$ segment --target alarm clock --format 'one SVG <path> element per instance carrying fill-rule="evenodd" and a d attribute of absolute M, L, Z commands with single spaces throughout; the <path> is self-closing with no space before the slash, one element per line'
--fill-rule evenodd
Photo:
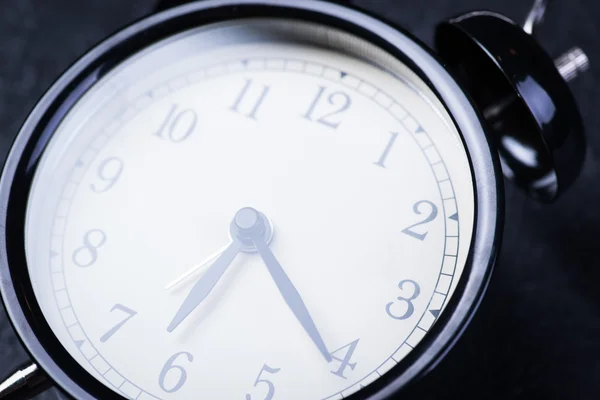
<path fill-rule="evenodd" d="M 537 0 L 523 28 L 499 14 L 481 11 L 465 14 L 438 25 L 435 53 L 400 28 L 341 2 L 314 0 L 206 0 L 162 4 L 160 11 L 125 28 L 93 48 L 60 77 L 31 112 L 16 138 L 0 179 L 0 289 L 8 315 L 33 361 L 0 385 L 0 396 L 23 398 L 52 382 L 76 399 L 390 399 L 434 367 L 463 332 L 481 300 L 499 250 L 503 223 L 503 175 L 541 202 L 553 201 L 574 181 L 582 165 L 585 146 L 581 118 L 566 82 L 588 66 L 584 52 L 575 48 L 554 62 L 531 36 L 546 4 Z"/>

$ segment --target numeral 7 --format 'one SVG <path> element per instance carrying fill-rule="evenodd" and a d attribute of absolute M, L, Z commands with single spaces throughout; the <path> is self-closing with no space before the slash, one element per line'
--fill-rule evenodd
<path fill-rule="evenodd" d="M 112 328 L 101 337 L 100 340 L 103 343 L 110 339 L 126 322 L 137 314 L 137 312 L 130 309 L 120 304 L 116 304 L 111 310 L 111 312 L 118 310 L 123 312 L 128 315 L 121 321 Z"/>

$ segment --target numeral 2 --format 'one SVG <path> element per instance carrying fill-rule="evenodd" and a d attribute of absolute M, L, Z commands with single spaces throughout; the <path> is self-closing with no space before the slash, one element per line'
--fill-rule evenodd
<path fill-rule="evenodd" d="M 433 221 L 437 217 L 438 211 L 436 206 L 431 201 L 423 200 L 416 203 L 413 207 L 413 211 L 418 215 L 422 214 L 421 205 L 426 204 L 430 207 L 430 213 L 425 219 L 410 226 L 402 231 L 404 233 L 412 237 L 422 241 L 427 237 L 428 232 L 421 234 L 413 230 L 415 227 L 426 224 Z"/>
<path fill-rule="evenodd" d="M 316 122 L 324 125 L 330 128 L 335 129 L 342 123 L 332 118 L 345 111 L 351 106 L 351 98 L 345 93 L 338 91 L 336 92 L 332 92 L 328 97 L 328 102 L 330 105 L 338 107 L 338 108 L 317 118 Z M 320 85 L 317 94 L 306 113 L 302 117 L 310 121 L 315 121 L 314 113 L 319 106 L 327 88 Z"/>

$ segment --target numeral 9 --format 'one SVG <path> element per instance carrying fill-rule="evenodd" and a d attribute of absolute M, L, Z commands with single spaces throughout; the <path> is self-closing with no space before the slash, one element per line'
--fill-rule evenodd
<path fill-rule="evenodd" d="M 90 185 L 90 186 L 93 191 L 97 193 L 103 193 L 109 190 L 116 184 L 120 177 L 123 171 L 124 163 L 120 158 L 116 157 L 109 157 L 101 162 L 98 167 L 97 171 L 97 175 L 100 180 L 103 181 L 103 185 L 94 183 Z"/>

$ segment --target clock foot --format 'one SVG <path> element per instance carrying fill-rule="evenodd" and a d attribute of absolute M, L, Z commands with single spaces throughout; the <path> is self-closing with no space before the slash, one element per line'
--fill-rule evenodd
<path fill-rule="evenodd" d="M 6 400 L 13 399 L 20 399 L 18 400 L 28 399 L 50 388 L 51 386 L 51 382 L 44 372 L 40 369 L 38 365 L 34 363 L 30 363 L 30 364 L 22 366 L 3 380 L 0 383 L 0 399 Z"/>

